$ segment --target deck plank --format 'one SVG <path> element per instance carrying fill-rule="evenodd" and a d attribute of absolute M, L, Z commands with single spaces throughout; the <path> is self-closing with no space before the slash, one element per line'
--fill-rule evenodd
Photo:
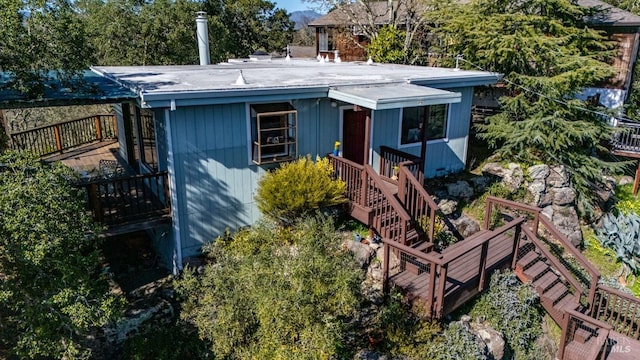
<path fill-rule="evenodd" d="M 637 360 L 640 353 L 640 341 L 632 339 L 614 331 L 610 331 L 608 344 L 609 346 L 609 350 L 606 357 L 607 360 Z"/>

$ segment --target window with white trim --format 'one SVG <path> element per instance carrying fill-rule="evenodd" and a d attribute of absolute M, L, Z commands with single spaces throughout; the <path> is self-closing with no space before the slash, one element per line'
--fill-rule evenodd
<path fill-rule="evenodd" d="M 400 141 L 400 145 L 407 145 L 421 142 L 422 134 L 422 126 L 426 122 L 426 140 L 432 140 L 446 138 L 447 134 L 447 126 L 449 109 L 447 104 L 440 104 L 427 106 L 404 108 L 402 112 L 402 117 Z"/>
<path fill-rule="evenodd" d="M 274 103 L 270 104 L 256 104 L 250 105 L 252 143 L 252 161 L 257 165 L 293 160 L 297 155 L 297 110 L 288 103 Z"/>

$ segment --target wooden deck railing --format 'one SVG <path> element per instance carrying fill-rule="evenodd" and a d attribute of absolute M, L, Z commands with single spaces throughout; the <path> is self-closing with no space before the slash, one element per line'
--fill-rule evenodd
<path fill-rule="evenodd" d="M 154 217 L 169 214 L 170 210 L 168 187 L 168 172 L 161 172 L 93 181 L 78 184 L 78 188 L 85 189 L 88 202 L 88 208 L 96 221 L 109 225 L 120 224 Z"/>
<path fill-rule="evenodd" d="M 416 220 L 419 226 L 424 225 L 422 219 L 427 217 L 428 221 L 426 225 L 426 229 L 420 229 L 427 234 L 429 242 L 433 243 L 434 239 L 436 215 L 439 209 L 429 193 L 428 193 L 409 167 L 405 166 L 406 162 L 402 162 L 399 167 L 398 188 L 398 197 L 411 217 Z"/>
<path fill-rule="evenodd" d="M 115 115 L 95 115 L 93 116 L 47 125 L 10 134 L 11 144 L 12 148 L 16 150 L 26 150 L 39 157 L 61 152 L 82 145 L 98 141 L 117 138 L 117 127 Z"/>
<path fill-rule="evenodd" d="M 490 196 L 486 199 L 485 218 L 485 228 L 489 228 L 493 213 L 493 208 L 499 206 L 512 210 L 517 210 L 529 213 L 532 218 L 529 222 L 531 233 L 537 240 L 546 239 L 550 241 L 538 241 L 535 246 L 540 246 L 562 265 L 558 271 L 565 271 L 564 275 L 581 283 L 581 287 L 589 289 L 585 294 L 588 307 L 593 303 L 596 289 L 601 276 L 600 273 L 564 235 L 560 233 L 550 220 L 540 214 L 541 209 L 536 207 Z"/>
<path fill-rule="evenodd" d="M 399 168 L 401 163 L 403 163 L 422 185 L 424 183 L 423 166 L 423 162 L 421 158 L 411 154 L 385 146 L 380 146 L 380 165 L 379 174 L 387 178 L 391 178 L 396 175 L 395 171 L 396 167 Z"/>
<path fill-rule="evenodd" d="M 369 165 L 360 165 L 341 157 L 329 155 L 329 160 L 333 167 L 335 175 L 347 183 L 346 195 L 352 206 L 356 205 L 372 212 L 367 224 L 377 231 L 380 237 L 407 245 L 409 232 L 414 229 L 411 217 L 391 192 L 388 187 Z"/>
<path fill-rule="evenodd" d="M 454 310 L 485 287 L 490 273 L 501 260 L 506 264 L 510 264 L 515 253 L 518 240 L 520 236 L 520 228 L 526 219 L 520 217 L 493 231 L 484 233 L 476 237 L 454 244 L 441 253 L 435 251 L 424 253 L 408 246 L 383 238 L 384 250 L 383 275 L 384 283 L 388 282 L 391 270 L 388 265 L 392 252 L 399 260 L 400 265 L 396 270 L 400 272 L 407 271 L 409 267 L 413 267 L 418 283 L 413 284 L 414 289 L 423 289 L 418 295 L 424 303 L 428 316 L 438 319 Z M 454 299 L 448 299 L 447 294 L 454 291 L 456 295 Z M 466 277 L 468 281 L 459 281 L 457 274 Z M 494 255 L 493 261 L 488 261 L 490 252 Z M 509 244 L 505 246 L 504 241 L 509 238 Z M 499 247 L 501 251 L 492 251 Z M 505 254 L 505 258 L 501 258 L 501 254 Z"/>
<path fill-rule="evenodd" d="M 633 296 L 599 284 L 597 288 L 594 303 L 589 312 L 590 316 L 610 325 L 613 330 L 621 334 L 640 341 L 640 299 Z"/>
<path fill-rule="evenodd" d="M 607 324 L 592 318 L 574 310 L 566 310 L 565 322 L 562 326 L 565 330 L 561 339 L 557 358 L 563 360 L 572 360 L 576 359 L 583 360 L 590 360 L 605 359 L 606 353 L 606 347 L 611 327 Z M 568 356 L 571 354 L 565 354 L 565 348 L 574 340 L 581 344 L 582 348 L 577 358 Z"/>
<path fill-rule="evenodd" d="M 616 126 L 619 130 L 614 134 L 612 142 L 612 147 L 614 151 L 631 152 L 640 152 L 640 123 L 619 120 Z"/>

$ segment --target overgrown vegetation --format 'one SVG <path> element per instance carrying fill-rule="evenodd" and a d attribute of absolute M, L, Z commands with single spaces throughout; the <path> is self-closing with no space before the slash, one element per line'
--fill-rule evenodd
<path fill-rule="evenodd" d="M 616 259 L 623 264 L 623 275 L 637 275 L 639 271 L 640 239 L 640 216 L 633 212 L 626 215 L 622 213 L 616 216 L 611 213 L 606 214 L 603 219 L 602 229 L 598 229 L 596 234 L 603 245 L 613 250 L 615 254 Z"/>
<path fill-rule="evenodd" d="M 291 227 L 289 236 L 282 240 L 278 233 L 267 227 L 256 227 L 215 242 L 206 253 L 213 262 L 207 265 L 202 276 L 196 276 L 192 269 L 186 269 L 176 286 L 183 302 L 182 319 L 194 323 L 200 337 L 209 341 L 216 357 L 232 359 L 248 358 L 271 359 L 311 359 L 341 357 L 350 350 L 344 348 L 345 327 L 347 322 L 357 314 L 360 304 L 360 285 L 364 275 L 350 254 L 340 247 L 341 239 L 330 219 L 322 217 L 301 219 Z M 237 247 L 237 243 L 260 242 L 264 244 L 248 249 L 245 245 Z"/>
<path fill-rule="evenodd" d="M 208 344 L 199 338 L 196 331 L 187 324 L 180 322 L 177 324 L 167 324 L 156 322 L 151 322 L 146 324 L 140 329 L 138 334 L 133 336 L 125 341 L 124 345 L 123 354 L 125 359 L 136 360 L 173 360 L 213 358 L 213 355 L 209 349 Z"/>
<path fill-rule="evenodd" d="M 540 309 L 538 295 L 531 286 L 521 283 L 512 272 L 497 272 L 491 278 L 489 288 L 474 305 L 470 313 L 473 318 L 483 318 L 493 327 L 504 334 L 505 339 L 512 356 L 517 359 L 526 359 L 537 360 L 541 358 L 535 346 L 535 341 L 542 333 L 542 324 L 543 314 Z M 506 358 L 512 358 L 508 354 Z"/>
<path fill-rule="evenodd" d="M 255 198 L 258 209 L 265 215 L 285 224 L 291 224 L 296 218 L 310 215 L 319 209 L 341 204 L 346 202 L 345 193 L 346 185 L 342 180 L 333 178 L 333 170 L 327 158 L 322 159 L 318 158 L 315 162 L 308 157 L 303 157 L 295 161 L 284 164 L 280 167 L 264 175 L 259 182 L 257 193 Z"/>
<path fill-rule="evenodd" d="M 71 185 L 69 180 L 74 178 L 72 171 L 60 163 L 48 164 L 38 161 L 26 153 L 6 152 L 0 156 L 0 335 L 0 354 L 4 349 L 11 355 L 23 358 L 77 358 L 90 356 L 89 335 L 95 335 L 100 327 L 119 316 L 123 299 L 110 293 L 106 275 L 101 267 L 101 255 L 97 247 L 96 228 L 84 210 L 84 199 L 81 193 Z"/>

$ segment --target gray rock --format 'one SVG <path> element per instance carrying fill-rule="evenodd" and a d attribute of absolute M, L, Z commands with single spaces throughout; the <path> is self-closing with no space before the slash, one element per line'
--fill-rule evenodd
<path fill-rule="evenodd" d="M 569 177 L 568 173 L 563 165 L 558 165 L 560 166 L 555 166 L 550 168 L 550 173 L 547 179 L 547 184 L 552 187 L 557 187 L 557 188 L 569 186 Z"/>
<path fill-rule="evenodd" d="M 483 166 L 482 171 L 483 174 L 487 174 L 502 178 L 505 174 L 508 171 L 501 165 L 497 163 L 488 163 Z"/>
<path fill-rule="evenodd" d="M 545 216 L 548 220 L 552 220 L 553 216 L 553 211 L 554 213 L 553 206 L 550 205 L 543 207 L 541 211 L 541 215 Z"/>
<path fill-rule="evenodd" d="M 463 198 L 467 199 L 472 197 L 474 193 L 473 189 L 468 182 L 464 181 L 457 181 L 456 183 L 452 183 L 446 184 L 448 194 L 453 197 L 458 198 Z"/>
<path fill-rule="evenodd" d="M 552 188 L 550 192 L 553 197 L 553 205 L 561 206 L 573 204 L 576 198 L 576 194 L 573 188 L 567 187 L 563 187 L 561 188 Z"/>
<path fill-rule="evenodd" d="M 352 241 L 345 241 L 344 243 L 347 249 L 351 251 L 354 255 L 355 259 L 362 268 L 368 266 L 375 252 L 369 245 L 358 242 Z"/>
<path fill-rule="evenodd" d="M 444 215 L 450 215 L 454 213 L 457 209 L 458 202 L 454 200 L 448 199 L 444 199 L 437 203 L 437 205 Z"/>
<path fill-rule="evenodd" d="M 564 236 L 565 235 L 572 244 L 577 247 L 581 246 L 582 242 L 582 234 L 580 228 L 580 223 L 575 208 L 571 206 L 557 206 L 553 205 L 553 211 L 552 222 Z"/>
<path fill-rule="evenodd" d="M 536 179 L 527 186 L 527 189 L 533 198 L 533 204 L 536 206 L 540 206 L 541 201 L 543 197 L 546 193 L 545 194 L 546 189 L 546 185 L 545 181 L 538 179 Z"/>
<path fill-rule="evenodd" d="M 618 182 L 618 185 L 622 185 L 631 184 L 634 182 L 634 178 L 630 176 L 624 175 L 626 176 L 622 176 Z"/>
<path fill-rule="evenodd" d="M 486 188 L 490 185 L 492 181 L 490 177 L 484 176 L 481 176 L 470 179 L 470 181 L 474 188 L 477 192 L 484 192 Z"/>
<path fill-rule="evenodd" d="M 524 181 L 524 176 L 523 171 L 519 164 L 511 163 L 508 166 L 508 170 L 503 177 L 502 180 L 503 185 L 513 192 L 519 189 L 523 185 Z"/>
<path fill-rule="evenodd" d="M 371 350 L 366 349 L 362 349 L 356 353 L 353 359 L 356 360 L 386 360 L 388 359 L 386 355 L 378 353 L 378 352 Z"/>
<path fill-rule="evenodd" d="M 390 251 L 389 258 L 390 259 L 389 264 L 389 269 L 390 271 L 395 269 L 399 267 L 400 266 L 400 262 L 399 260 L 393 252 L 394 251 Z M 384 263 L 384 247 L 380 247 L 376 252 L 376 257 L 378 261 L 382 264 Z"/>
<path fill-rule="evenodd" d="M 537 205 L 539 207 L 545 207 L 549 206 L 553 204 L 553 194 L 550 192 L 545 192 L 540 198 Z"/>
<path fill-rule="evenodd" d="M 457 219 L 451 221 L 460 234 L 465 238 L 466 238 L 480 231 L 480 225 L 474 220 L 467 216 L 463 214 Z"/>
<path fill-rule="evenodd" d="M 502 333 L 494 329 L 487 324 L 474 322 L 470 324 L 470 328 L 471 332 L 483 341 L 486 345 L 489 353 L 493 359 L 503 359 L 505 352 L 505 341 L 503 337 Z"/>
<path fill-rule="evenodd" d="M 535 165 L 528 168 L 528 173 L 530 178 L 534 180 L 543 180 L 543 181 L 548 177 L 550 173 L 550 169 L 548 165 L 544 164 L 539 164 L 541 165 Z"/>

